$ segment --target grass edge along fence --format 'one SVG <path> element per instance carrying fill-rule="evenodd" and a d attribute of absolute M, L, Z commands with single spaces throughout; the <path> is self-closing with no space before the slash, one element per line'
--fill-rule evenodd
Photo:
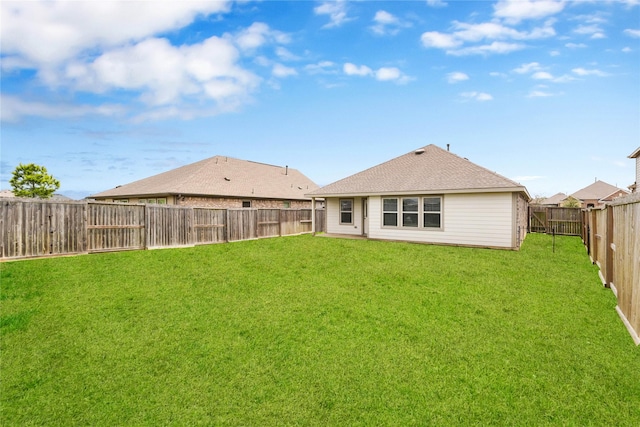
<path fill-rule="evenodd" d="M 219 209 L 184 206 L 112 203 L 89 201 L 59 202 L 36 200 L 7 199 L 0 202 L 0 259 L 5 260 L 82 254 L 115 251 L 182 247 L 308 233 L 312 232 L 312 209 Z M 324 231 L 325 211 L 318 208 L 315 212 L 316 231 Z"/>
<path fill-rule="evenodd" d="M 640 193 L 635 193 L 628 196 L 619 198 L 602 208 L 593 208 L 583 211 L 583 230 L 582 239 L 586 247 L 592 263 L 598 266 L 600 279 L 605 287 L 611 288 L 617 300 L 616 311 L 627 328 L 636 345 L 640 345 Z"/>

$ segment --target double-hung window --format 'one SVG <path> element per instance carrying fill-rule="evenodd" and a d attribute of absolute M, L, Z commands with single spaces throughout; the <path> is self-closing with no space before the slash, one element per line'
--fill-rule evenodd
<path fill-rule="evenodd" d="M 382 198 L 382 227 L 388 227 L 416 228 L 423 229 L 442 229 L 442 196 L 427 196 L 417 197 L 414 196 L 410 197 L 404 197 Z"/>
<path fill-rule="evenodd" d="M 402 198 L 402 227 L 418 227 L 419 213 L 419 198 L 415 197 L 408 198 Z"/>
<path fill-rule="evenodd" d="M 423 197 L 423 226 L 426 228 L 441 228 L 442 206 L 441 197 Z"/>
<path fill-rule="evenodd" d="M 353 224 L 353 199 L 339 199 L 340 209 L 340 224 Z"/>
<path fill-rule="evenodd" d="M 384 198 L 383 201 L 383 226 L 389 226 L 396 227 L 398 224 L 398 198 Z"/>

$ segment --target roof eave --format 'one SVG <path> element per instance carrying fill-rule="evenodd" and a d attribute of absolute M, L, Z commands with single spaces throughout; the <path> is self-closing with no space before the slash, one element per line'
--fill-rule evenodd
<path fill-rule="evenodd" d="M 306 194 L 306 196 L 314 198 L 325 197 L 325 198 L 336 197 L 367 197 L 374 196 L 397 195 L 418 195 L 441 194 L 455 194 L 478 193 L 494 193 L 498 192 L 503 193 L 510 193 L 517 192 L 525 194 L 529 201 L 532 198 L 525 187 L 499 187 L 497 188 L 461 189 L 447 189 L 425 190 L 398 191 L 356 192 L 332 193 L 322 193 Z"/>
<path fill-rule="evenodd" d="M 640 156 L 640 147 L 639 147 L 627 157 L 631 159 L 636 158 Z"/>

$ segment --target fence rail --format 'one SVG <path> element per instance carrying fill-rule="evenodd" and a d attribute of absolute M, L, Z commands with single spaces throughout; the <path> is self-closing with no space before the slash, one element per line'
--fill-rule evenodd
<path fill-rule="evenodd" d="M 584 224 L 582 237 L 592 262 L 600 268 L 599 274 L 604 286 L 611 288 L 617 299 L 617 311 L 636 343 L 640 345 L 640 192 L 624 198 L 620 198 L 603 208 L 584 211 L 583 216 Z"/>
<path fill-rule="evenodd" d="M 100 202 L 59 202 L 20 200 L 3 200 L 0 204 L 0 259 L 10 259 L 142 249 L 180 247 L 307 233 L 311 232 L 312 209 L 215 209 L 195 207 L 108 203 Z M 325 210 L 315 210 L 317 231 L 325 231 Z"/>
<path fill-rule="evenodd" d="M 541 206 L 529 206 L 529 232 L 538 232 L 550 234 L 573 235 L 580 236 L 582 233 L 582 216 L 580 208 L 569 208 Z"/>

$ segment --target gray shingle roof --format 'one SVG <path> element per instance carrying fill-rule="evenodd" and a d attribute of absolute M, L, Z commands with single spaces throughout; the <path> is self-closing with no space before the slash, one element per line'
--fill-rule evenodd
<path fill-rule="evenodd" d="M 541 204 L 546 205 L 560 204 L 563 201 L 568 197 L 565 193 L 559 192 L 552 196 L 543 200 L 542 200 Z"/>
<path fill-rule="evenodd" d="M 592 184 L 570 195 L 573 197 L 580 200 L 591 200 L 593 199 L 598 200 L 606 197 L 618 191 L 627 191 L 602 181 L 598 180 Z"/>
<path fill-rule="evenodd" d="M 525 187 L 518 183 L 473 163 L 465 159 L 431 144 L 358 173 L 306 194 L 316 197 L 323 197 L 345 195 L 368 195 L 400 193 L 436 192 L 489 191 L 514 191 L 523 192 L 529 197 Z"/>
<path fill-rule="evenodd" d="M 308 199 L 304 194 L 319 188 L 316 184 L 304 175 L 295 169 L 236 159 L 223 156 L 216 156 L 210 158 L 111 189 L 89 196 L 95 198 L 132 197 L 140 195 L 148 196 L 174 194 L 208 196 L 218 196 L 273 199 L 286 199 L 301 200 Z"/>

